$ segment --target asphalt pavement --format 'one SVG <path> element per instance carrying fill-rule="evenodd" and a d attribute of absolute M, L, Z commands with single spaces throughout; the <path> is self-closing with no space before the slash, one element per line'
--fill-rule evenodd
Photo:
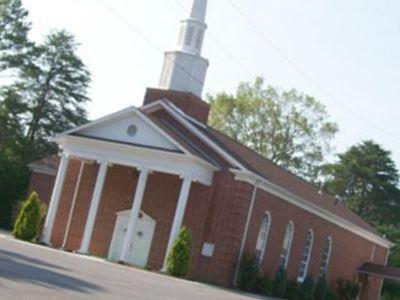
<path fill-rule="evenodd" d="M 231 300 L 262 299 L 199 283 L 172 278 L 164 275 L 110 263 L 96 258 L 86 257 L 40 246 L 17 241 L 8 236 L 0 235 L 0 299 L 12 300 L 17 299 L 41 300 L 54 299 L 60 300 L 67 299 L 106 299 L 171 300 L 195 300 L 199 299 Z"/>

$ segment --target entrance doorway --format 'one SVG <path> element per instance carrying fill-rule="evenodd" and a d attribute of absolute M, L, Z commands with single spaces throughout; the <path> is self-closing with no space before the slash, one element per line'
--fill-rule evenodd
<path fill-rule="evenodd" d="M 130 245 L 127 263 L 133 265 L 144 268 L 147 264 L 156 223 L 150 216 L 141 211 L 137 220 L 135 234 L 132 244 Z M 120 260 L 123 245 L 127 230 L 129 220 L 130 210 L 117 212 L 117 218 L 108 256 L 108 259 L 115 262 Z"/>

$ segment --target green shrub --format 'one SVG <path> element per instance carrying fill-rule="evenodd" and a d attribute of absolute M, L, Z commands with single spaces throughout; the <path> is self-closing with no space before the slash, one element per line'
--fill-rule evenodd
<path fill-rule="evenodd" d="M 314 290 L 314 281 L 312 277 L 311 276 L 307 276 L 301 284 L 297 290 L 296 300 L 313 300 Z"/>
<path fill-rule="evenodd" d="M 348 280 L 342 279 L 338 279 L 337 282 L 337 290 L 336 290 L 340 300 L 352 300 L 356 299 L 357 296 L 359 291 L 359 287 L 357 283 L 352 282 Z"/>
<path fill-rule="evenodd" d="M 384 299 L 387 300 L 395 300 L 400 299 L 400 283 L 388 280 L 384 280 L 383 291 Z"/>
<path fill-rule="evenodd" d="M 287 273 L 285 269 L 281 268 L 279 268 L 276 273 L 275 276 L 273 292 L 273 296 L 278 297 L 283 297 L 285 294 L 287 288 L 288 280 Z"/>
<path fill-rule="evenodd" d="M 192 238 L 191 234 L 187 228 L 183 227 L 180 231 L 178 236 L 174 242 L 172 247 L 168 255 L 167 262 L 167 273 L 172 276 L 177 277 L 185 277 L 188 275 L 190 268 L 191 253 L 192 243 Z"/>
<path fill-rule="evenodd" d="M 259 276 L 256 281 L 256 292 L 266 296 L 271 296 L 273 291 L 273 282 L 272 280 L 268 278 L 269 277 L 265 275 L 263 276 Z"/>
<path fill-rule="evenodd" d="M 339 300 L 339 298 L 336 294 L 329 290 L 328 290 L 325 297 L 325 300 Z"/>
<path fill-rule="evenodd" d="M 318 280 L 315 288 L 314 297 L 315 300 L 326 300 L 326 296 L 328 291 L 328 284 L 325 275 L 321 276 L 320 276 Z"/>
<path fill-rule="evenodd" d="M 33 241 L 37 239 L 40 233 L 40 226 L 42 219 L 42 209 L 43 203 L 40 201 L 36 192 L 33 192 L 25 202 L 22 207 L 19 213 L 16 221 L 14 225 L 13 234 L 15 238 L 27 241 Z"/>
<path fill-rule="evenodd" d="M 298 280 L 289 280 L 287 283 L 287 285 L 284 297 L 290 300 L 292 300 L 296 299 L 297 293 L 297 292 L 299 285 L 297 281 Z"/>
<path fill-rule="evenodd" d="M 239 270 L 239 274 L 237 284 L 238 288 L 245 291 L 252 291 L 256 290 L 257 279 L 259 275 L 259 270 L 254 256 L 247 253 L 243 255 L 240 266 Z"/>

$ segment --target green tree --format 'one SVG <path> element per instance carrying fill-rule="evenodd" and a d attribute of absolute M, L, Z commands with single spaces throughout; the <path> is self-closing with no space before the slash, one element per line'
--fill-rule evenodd
<path fill-rule="evenodd" d="M 31 25 L 27 19 L 28 13 L 22 6 L 21 0 L 0 0 L 0 72 L 14 68 L 25 64 L 28 58 L 27 53 L 29 52 L 32 45 L 28 40 L 28 35 Z"/>
<path fill-rule="evenodd" d="M 15 105 L 26 109 L 17 116 L 23 126 L 27 144 L 35 149 L 36 156 L 40 156 L 49 152 L 54 152 L 54 145 L 48 141 L 56 134 L 86 122 L 87 116 L 84 106 L 89 99 L 87 95 L 87 90 L 90 80 L 90 75 L 84 64 L 76 54 L 78 45 L 72 36 L 64 31 L 60 31 L 50 34 L 42 45 L 36 46 L 32 54 L 30 63 L 19 70 L 18 81 L 9 88 L 8 96 L 13 97 Z"/>
<path fill-rule="evenodd" d="M 40 232 L 40 227 L 42 216 L 42 203 L 39 199 L 37 194 L 34 191 L 26 201 L 22 207 L 19 214 L 14 226 L 13 234 L 15 238 L 27 241 L 34 241 L 39 236 Z"/>
<path fill-rule="evenodd" d="M 300 93 L 295 90 L 283 90 L 265 85 L 263 78 L 257 78 L 254 83 L 241 83 L 235 95 L 223 93 L 208 97 L 211 107 L 210 122 L 212 126 L 254 150 L 261 155 L 307 179 L 316 179 L 318 170 L 324 159 L 324 155 L 330 151 L 330 143 L 337 131 L 337 124 L 327 121 L 328 117 L 325 107 L 312 97 Z"/>
<path fill-rule="evenodd" d="M 0 227 L 11 228 L 11 208 L 25 196 L 29 174 L 28 164 L 33 161 L 42 157 L 57 152 L 57 147 L 51 140 L 56 134 L 88 121 L 85 106 L 88 100 L 87 91 L 90 80 L 90 74 L 81 60 L 76 53 L 78 45 L 73 36 L 63 31 L 56 31 L 48 35 L 42 43 L 34 43 L 28 39 L 31 24 L 27 20 L 28 12 L 22 7 L 21 0 L 0 0 L 0 209 Z"/>
<path fill-rule="evenodd" d="M 26 196 L 25 192 L 28 184 L 29 172 L 24 153 L 30 150 L 23 147 L 24 141 L 24 137 L 23 128 L 14 114 L 20 109 L 17 107 L 13 107 L 12 97 L 9 97 L 7 101 L 0 101 L 0 228 L 11 229 L 12 225 L 12 214 L 15 203 L 21 200 Z"/>
<path fill-rule="evenodd" d="M 391 158 L 391 153 L 382 148 L 380 145 L 372 141 L 365 141 L 352 147 L 344 153 L 339 155 L 339 160 L 337 163 L 327 166 L 326 171 L 331 177 L 327 182 L 326 189 L 332 194 L 337 196 L 350 208 L 360 216 L 372 223 L 376 225 L 385 224 L 392 224 L 398 221 L 398 216 L 400 212 L 400 193 L 397 186 L 399 180 L 398 171 L 393 160 Z"/>
<path fill-rule="evenodd" d="M 189 274 L 190 266 L 191 254 L 192 242 L 192 238 L 191 234 L 187 228 L 182 227 L 177 238 L 174 242 L 172 247 L 168 255 L 167 262 L 167 273 L 172 276 L 177 277 L 185 277 Z"/>
<path fill-rule="evenodd" d="M 12 213 L 15 204 L 26 196 L 26 192 L 29 176 L 29 170 L 23 160 L 18 156 L 8 152 L 9 151 L 0 152 L 0 228 L 12 229 Z"/>

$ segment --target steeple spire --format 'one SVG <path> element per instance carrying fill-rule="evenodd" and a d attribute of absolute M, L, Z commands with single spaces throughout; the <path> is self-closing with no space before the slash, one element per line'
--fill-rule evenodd
<path fill-rule="evenodd" d="M 198 21 L 199 22 L 204 23 L 205 21 L 207 5 L 207 0 L 194 0 L 192 6 L 190 17 L 190 18 Z"/>
<path fill-rule="evenodd" d="M 208 61 L 201 56 L 204 37 L 207 26 L 205 22 L 207 5 L 207 0 L 193 0 L 191 11 L 189 17 L 181 22 L 181 31 L 179 37 L 177 50 L 166 52 L 165 59 L 160 81 L 160 87 L 164 89 L 174 90 L 193 93 L 197 96 L 201 97 L 204 85 L 205 78 L 208 66 Z"/>

